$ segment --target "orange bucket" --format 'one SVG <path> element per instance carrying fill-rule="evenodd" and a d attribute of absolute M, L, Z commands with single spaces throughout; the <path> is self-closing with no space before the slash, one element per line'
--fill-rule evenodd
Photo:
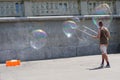
<path fill-rule="evenodd" d="M 8 67 L 13 66 L 19 66 L 21 62 L 20 60 L 7 60 L 6 63 L 7 68 Z"/>

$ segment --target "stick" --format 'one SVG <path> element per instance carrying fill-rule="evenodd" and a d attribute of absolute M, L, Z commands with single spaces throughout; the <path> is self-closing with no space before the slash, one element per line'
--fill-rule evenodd
<path fill-rule="evenodd" d="M 96 35 L 97 33 L 97 32 L 91 29 L 86 26 L 84 26 L 85 28 L 95 33 Z"/>
<path fill-rule="evenodd" d="M 82 30 L 78 29 L 80 31 L 86 34 L 91 37 L 94 36 Z"/>

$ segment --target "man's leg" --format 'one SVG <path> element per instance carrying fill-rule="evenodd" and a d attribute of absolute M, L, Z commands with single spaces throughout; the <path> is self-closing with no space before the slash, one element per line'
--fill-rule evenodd
<path fill-rule="evenodd" d="M 102 59 L 101 66 L 104 66 L 104 54 L 102 52 Z"/>
<path fill-rule="evenodd" d="M 105 57 L 104 56 L 103 45 L 100 45 L 100 49 L 102 53 L 102 58 L 101 67 L 105 66 L 104 65 L 104 61 Z"/>
<path fill-rule="evenodd" d="M 110 67 L 109 60 L 108 61 L 108 56 L 109 55 L 105 54 L 105 59 L 107 64 L 106 67 Z"/>
<path fill-rule="evenodd" d="M 107 45 L 103 45 L 102 48 L 103 53 L 103 57 L 105 60 L 107 64 L 106 67 L 110 67 L 110 66 L 107 53 Z"/>

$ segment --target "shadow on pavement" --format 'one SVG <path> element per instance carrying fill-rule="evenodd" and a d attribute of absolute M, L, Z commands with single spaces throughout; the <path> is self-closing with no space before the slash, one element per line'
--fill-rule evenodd
<path fill-rule="evenodd" d="M 91 70 L 95 70 L 104 69 L 104 67 L 100 66 L 98 67 L 88 69 Z"/>

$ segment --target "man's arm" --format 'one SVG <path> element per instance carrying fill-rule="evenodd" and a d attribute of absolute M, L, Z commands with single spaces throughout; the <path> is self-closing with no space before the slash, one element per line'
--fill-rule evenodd
<path fill-rule="evenodd" d="M 109 30 L 106 28 L 107 32 L 107 37 L 110 38 L 111 37 L 110 34 Z"/>
<path fill-rule="evenodd" d="M 111 32 L 107 31 L 107 35 L 109 39 L 111 36 L 110 37 L 110 33 Z"/>
<path fill-rule="evenodd" d="M 93 37 L 93 38 L 100 39 L 100 28 L 98 31 L 98 35 L 94 36 Z"/>

